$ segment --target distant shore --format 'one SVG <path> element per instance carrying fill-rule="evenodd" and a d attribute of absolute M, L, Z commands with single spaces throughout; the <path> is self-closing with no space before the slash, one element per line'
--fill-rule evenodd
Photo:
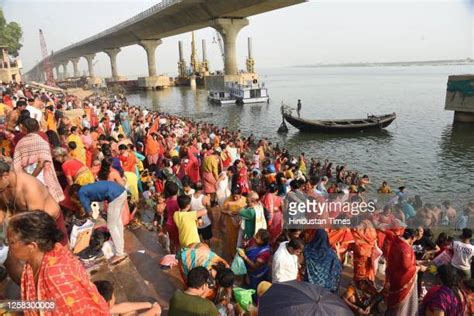
<path fill-rule="evenodd" d="M 474 65 L 474 59 L 468 59 L 456 60 L 445 60 L 423 61 L 418 61 L 396 62 L 388 62 L 366 63 L 349 63 L 327 64 L 319 64 L 303 65 L 299 65 L 293 66 L 298 68 L 319 67 L 376 67 L 399 66 L 435 66 L 458 65 Z"/>

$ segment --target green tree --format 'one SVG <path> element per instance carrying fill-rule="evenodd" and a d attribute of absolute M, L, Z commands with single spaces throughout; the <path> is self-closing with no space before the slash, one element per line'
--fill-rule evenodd
<path fill-rule="evenodd" d="M 22 46 L 21 42 L 23 33 L 21 28 L 18 23 L 14 22 L 7 23 L 3 13 L 3 11 L 0 7 L 0 45 L 8 47 L 8 53 L 13 56 L 17 57 Z"/>

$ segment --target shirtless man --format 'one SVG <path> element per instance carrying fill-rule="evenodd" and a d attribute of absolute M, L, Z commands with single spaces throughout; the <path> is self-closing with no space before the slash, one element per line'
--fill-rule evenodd
<path fill-rule="evenodd" d="M 27 103 L 21 100 L 17 102 L 15 109 L 14 109 L 8 113 L 7 120 L 6 125 L 7 123 L 7 130 L 12 131 L 10 132 L 15 132 L 15 127 L 17 126 L 18 120 L 22 111 L 26 109 Z"/>
<path fill-rule="evenodd" d="M 416 216 L 418 225 L 422 227 L 428 228 L 432 228 L 436 223 L 436 220 L 435 215 L 433 211 L 433 206 L 429 204 L 427 204 L 422 209 L 418 211 Z"/>
<path fill-rule="evenodd" d="M 444 201 L 442 204 L 446 213 L 446 215 L 449 220 L 449 225 L 455 225 L 457 217 L 457 213 L 456 209 L 454 209 L 449 201 Z"/>
<path fill-rule="evenodd" d="M 58 228 L 65 233 L 65 239 L 61 242 L 63 245 L 67 244 L 67 235 L 62 214 L 59 205 L 49 193 L 46 187 L 38 180 L 34 177 L 24 172 L 17 172 L 12 169 L 9 164 L 4 161 L 0 161 L 0 224 L 2 224 L 7 217 L 26 211 L 40 210 L 44 211 L 56 219 Z M 6 268 L 13 280 L 19 284 L 23 266 L 15 259 L 9 256 L 5 264 Z"/>

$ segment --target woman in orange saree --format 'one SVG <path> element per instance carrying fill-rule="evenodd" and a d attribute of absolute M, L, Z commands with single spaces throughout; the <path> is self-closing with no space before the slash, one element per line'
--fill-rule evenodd
<path fill-rule="evenodd" d="M 224 253 L 226 259 L 230 259 L 235 256 L 239 229 L 240 225 L 239 220 L 239 211 L 247 205 L 247 199 L 243 196 L 241 194 L 240 188 L 237 187 L 232 190 L 231 195 L 224 203 L 222 211 L 224 215 L 225 230 Z"/>
<path fill-rule="evenodd" d="M 367 280 L 374 281 L 376 273 L 372 259 L 372 255 L 377 241 L 377 232 L 370 220 L 366 219 L 361 222 L 356 228 L 352 230 L 352 235 L 354 239 L 354 280 Z"/>
<path fill-rule="evenodd" d="M 57 230 L 55 220 L 44 211 L 32 211 L 15 215 L 10 220 L 7 233 L 10 247 L 10 255 L 20 260 L 26 261 L 21 278 L 21 300 L 26 301 L 38 301 L 55 302 L 51 309 L 43 310 L 26 310 L 24 315 L 108 315 L 108 305 L 98 292 L 81 263 L 73 255 L 69 250 L 57 243 L 62 237 L 62 233 Z"/>

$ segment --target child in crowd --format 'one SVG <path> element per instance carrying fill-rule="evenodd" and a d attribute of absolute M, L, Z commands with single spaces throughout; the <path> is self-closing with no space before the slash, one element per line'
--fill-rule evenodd
<path fill-rule="evenodd" d="M 190 211 L 191 207 L 191 197 L 184 195 L 180 195 L 177 200 L 179 207 L 179 211 L 174 213 L 173 218 L 176 225 L 179 233 L 179 237 L 180 247 L 185 247 L 191 244 L 200 242 L 197 223 L 198 218 L 203 216 L 203 215 L 207 214 L 207 210 L 205 209 L 197 211 Z"/>
<path fill-rule="evenodd" d="M 170 243 L 168 235 L 166 234 L 166 230 L 164 226 L 166 222 L 165 214 L 166 204 L 166 200 L 163 194 L 159 193 L 155 193 L 154 197 L 155 205 L 155 212 L 154 216 L 153 223 L 154 228 L 157 233 L 158 241 L 166 252 L 170 254 Z"/>
<path fill-rule="evenodd" d="M 130 302 L 116 303 L 114 292 L 114 288 L 112 283 L 106 280 L 95 281 L 94 283 L 98 291 L 108 304 L 109 308 L 109 314 L 113 315 L 117 314 L 130 316 L 134 315 L 147 316 L 157 316 L 161 315 L 161 309 L 160 305 L 156 302 L 152 303 L 148 302 Z M 139 314 L 138 312 L 140 311 L 145 311 Z"/>

